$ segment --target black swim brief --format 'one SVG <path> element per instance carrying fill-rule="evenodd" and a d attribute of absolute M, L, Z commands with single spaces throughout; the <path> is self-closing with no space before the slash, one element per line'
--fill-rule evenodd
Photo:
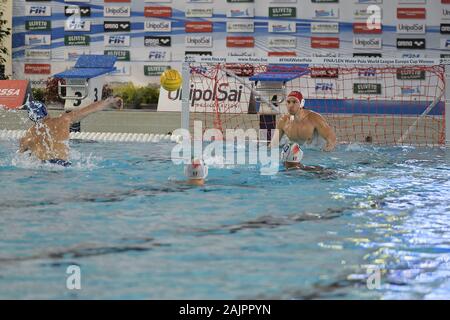
<path fill-rule="evenodd" d="M 46 163 L 59 165 L 65 167 L 71 166 L 72 163 L 69 161 L 64 160 L 60 159 L 51 159 L 49 160 L 45 160 L 42 162 Z"/>

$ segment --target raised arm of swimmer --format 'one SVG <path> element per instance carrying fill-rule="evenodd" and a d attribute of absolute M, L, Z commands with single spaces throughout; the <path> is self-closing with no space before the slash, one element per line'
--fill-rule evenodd
<path fill-rule="evenodd" d="M 121 107 L 123 101 L 119 98 L 111 97 L 101 101 L 95 102 L 83 108 L 77 109 L 63 115 L 61 117 L 73 123 L 78 122 L 92 113 L 99 111 L 109 106 L 116 106 Z"/>

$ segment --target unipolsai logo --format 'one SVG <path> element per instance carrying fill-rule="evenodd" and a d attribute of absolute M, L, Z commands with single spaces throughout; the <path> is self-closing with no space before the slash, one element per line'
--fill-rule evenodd
<path fill-rule="evenodd" d="M 144 25 L 144 27 L 146 31 L 159 32 L 170 32 L 171 30 L 171 22 L 169 21 L 146 21 Z"/>

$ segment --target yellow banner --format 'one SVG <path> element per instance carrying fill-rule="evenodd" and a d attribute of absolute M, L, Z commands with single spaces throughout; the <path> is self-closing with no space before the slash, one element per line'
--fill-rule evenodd
<path fill-rule="evenodd" d="M 2 39 L 2 47 L 7 49 L 8 54 L 0 53 L 3 59 L 5 59 L 4 66 L 4 72 L 6 76 L 12 76 L 12 58 L 11 60 L 12 52 L 12 4 L 13 0 L 0 0 L 0 9 L 3 14 L 0 18 L 0 20 L 6 20 L 6 24 L 2 24 L 1 29 L 3 31 L 10 28 L 10 35 L 9 35 Z"/>

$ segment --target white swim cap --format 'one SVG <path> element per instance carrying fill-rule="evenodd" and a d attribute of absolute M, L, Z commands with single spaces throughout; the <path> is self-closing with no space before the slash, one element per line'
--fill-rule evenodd
<path fill-rule="evenodd" d="M 189 179 L 195 180 L 204 179 L 208 176 L 208 168 L 204 163 L 203 161 L 198 159 L 193 159 L 195 160 L 192 160 L 191 164 L 186 165 L 184 170 L 185 174 L 185 176 Z"/>
<path fill-rule="evenodd" d="M 287 144 L 283 146 L 282 150 L 282 154 L 281 159 L 282 157 L 282 162 L 289 162 L 300 163 L 303 157 L 303 152 L 300 147 L 297 143 L 293 143 L 291 144 Z"/>

